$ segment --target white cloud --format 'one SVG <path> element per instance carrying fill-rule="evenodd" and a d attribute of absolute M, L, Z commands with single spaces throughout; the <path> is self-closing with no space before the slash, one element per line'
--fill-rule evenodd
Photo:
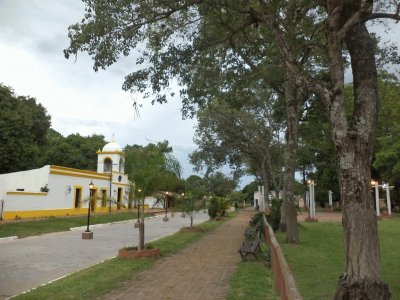
<path fill-rule="evenodd" d="M 47 110 L 52 118 L 52 127 L 65 136 L 76 132 L 82 135 L 103 134 L 107 140 L 111 140 L 114 133 L 116 141 L 122 146 L 135 144 L 144 145 L 153 142 L 168 140 L 176 156 L 183 165 L 185 178 L 192 173 L 192 166 L 188 163 L 187 156 L 196 148 L 192 140 L 195 121 L 181 119 L 179 98 L 165 105 L 152 105 L 139 98 L 143 106 L 140 110 L 140 118 L 135 117 L 133 106 L 133 96 L 122 91 L 121 87 L 125 76 L 133 69 L 135 60 L 131 57 L 125 58 L 105 71 L 93 72 L 91 59 L 85 54 L 79 54 L 78 59 L 66 60 L 63 55 L 63 49 L 68 46 L 67 30 L 68 26 L 79 21 L 84 12 L 82 2 L 78 0 L 2 0 L 0 14 L 0 82 L 13 88 L 18 95 L 29 95 L 36 98 Z"/>

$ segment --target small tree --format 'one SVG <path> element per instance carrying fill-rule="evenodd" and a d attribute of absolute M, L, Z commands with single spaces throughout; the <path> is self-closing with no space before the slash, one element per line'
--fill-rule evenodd
<path fill-rule="evenodd" d="M 173 175 L 180 178 L 181 168 L 178 160 L 171 155 L 172 148 L 168 146 L 168 142 L 163 143 L 158 143 L 157 145 L 151 144 L 145 147 L 139 146 L 127 146 L 125 150 L 126 154 L 126 161 L 130 179 L 134 181 L 137 188 L 141 190 L 140 195 L 141 204 L 139 228 L 139 251 L 144 250 L 145 243 L 144 236 L 144 199 L 164 187 L 166 181 Z"/>
<path fill-rule="evenodd" d="M 227 198 L 215 196 L 214 197 L 210 197 L 208 207 L 208 213 L 211 219 L 212 218 L 213 218 L 225 216 L 226 212 L 226 211 L 229 207 L 229 201 Z"/>
<path fill-rule="evenodd" d="M 193 222 L 195 214 L 199 212 L 202 208 L 202 201 L 196 197 L 195 197 L 193 193 L 190 192 L 188 193 L 182 197 L 178 198 L 178 208 L 185 214 L 189 216 L 190 220 L 190 227 L 193 227 Z"/>

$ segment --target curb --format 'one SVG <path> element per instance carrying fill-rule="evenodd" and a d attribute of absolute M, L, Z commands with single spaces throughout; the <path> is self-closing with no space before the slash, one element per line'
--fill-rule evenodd
<path fill-rule="evenodd" d="M 90 225 L 91 228 L 95 228 L 107 226 L 115 224 L 121 224 L 131 222 L 133 222 L 138 219 L 132 219 L 130 220 L 118 221 L 116 222 L 106 223 Z M 70 228 L 69 230 L 72 231 L 84 230 L 87 228 L 86 224 L 85 226 L 75 227 Z M 159 216 L 152 216 L 150 217 L 146 217 L 145 219 L 157 218 Z"/>
<path fill-rule="evenodd" d="M 3 242 L 10 241 L 18 239 L 18 236 L 12 236 L 8 237 L 0 238 L 0 243 Z"/>

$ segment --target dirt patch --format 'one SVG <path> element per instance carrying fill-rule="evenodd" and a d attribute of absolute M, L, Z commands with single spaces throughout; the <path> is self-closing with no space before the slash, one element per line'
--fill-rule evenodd
<path fill-rule="evenodd" d="M 155 257 L 159 257 L 160 253 L 160 249 L 158 248 L 143 250 L 142 251 L 134 250 L 124 248 L 119 250 L 118 257 L 126 259 L 135 259 L 140 258 Z"/>
<path fill-rule="evenodd" d="M 186 233 L 190 233 L 203 232 L 204 230 L 202 228 L 198 227 L 182 227 L 180 230 L 180 232 Z"/>

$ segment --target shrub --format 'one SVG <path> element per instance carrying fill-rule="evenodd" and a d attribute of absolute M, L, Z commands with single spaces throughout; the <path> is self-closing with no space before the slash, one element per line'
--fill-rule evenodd
<path fill-rule="evenodd" d="M 213 219 L 216 218 L 218 214 L 218 204 L 216 200 L 217 199 L 211 198 L 209 202 L 208 209 L 208 214 L 212 220 Z"/>
<path fill-rule="evenodd" d="M 275 231 L 280 228 L 279 227 L 281 217 L 281 213 L 280 208 L 281 208 L 282 200 L 280 199 L 273 199 L 270 213 L 267 219 L 268 221 L 268 222 L 274 231 Z"/>
<path fill-rule="evenodd" d="M 253 226 L 258 226 L 258 225 L 263 223 L 263 219 L 264 213 L 262 212 L 258 212 L 258 213 L 254 215 L 250 221 L 250 225 Z"/>
<path fill-rule="evenodd" d="M 213 219 L 217 217 L 225 216 L 226 212 L 226 211 L 229 207 L 229 203 L 228 199 L 221 197 L 211 197 L 209 200 L 208 208 L 208 212 L 209 216 Z"/>
<path fill-rule="evenodd" d="M 48 184 L 44 184 L 46 185 L 42 187 L 40 189 L 41 192 L 49 192 Z"/>

